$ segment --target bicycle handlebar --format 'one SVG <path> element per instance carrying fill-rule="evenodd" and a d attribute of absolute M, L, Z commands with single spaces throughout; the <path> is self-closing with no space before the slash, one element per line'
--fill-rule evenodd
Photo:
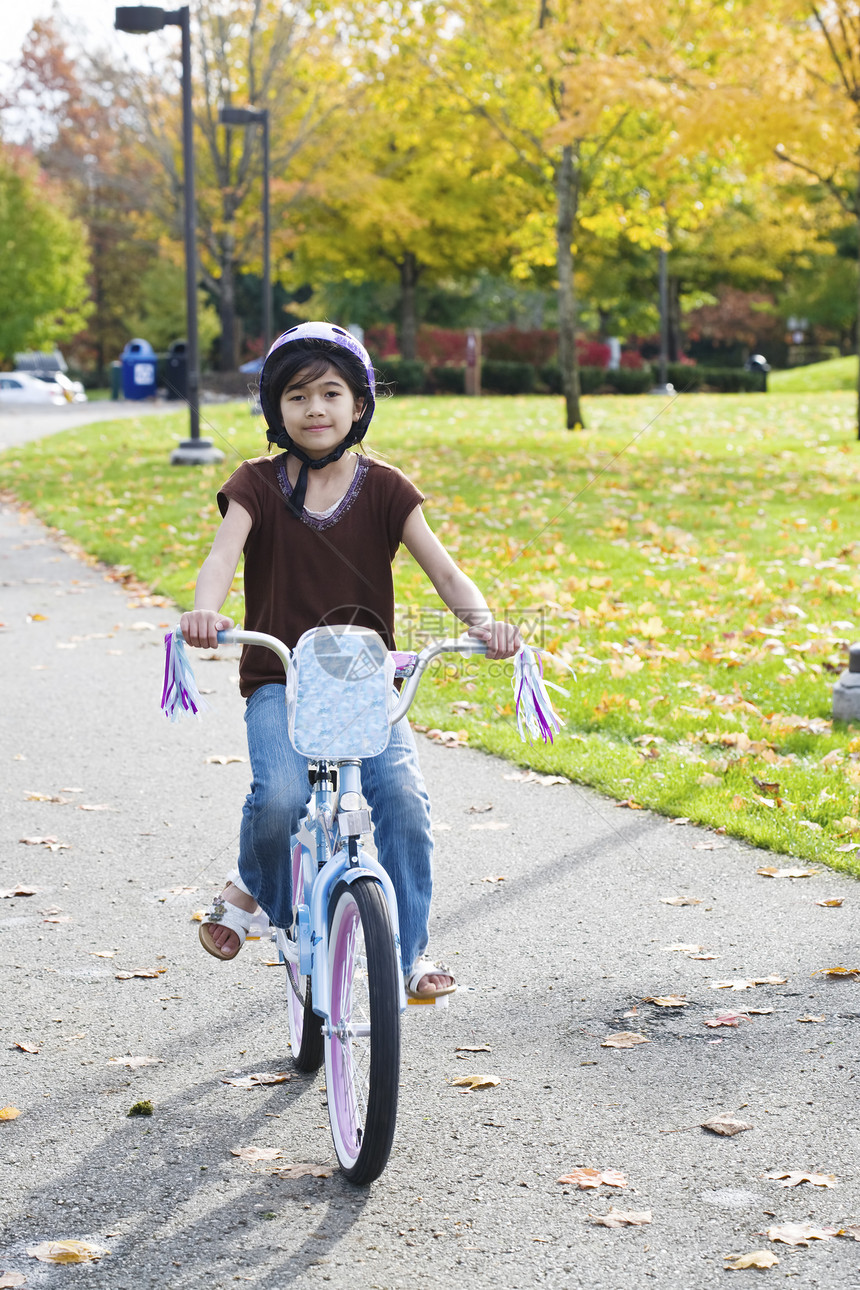
<path fill-rule="evenodd" d="M 392 725 L 404 717 L 412 703 L 423 673 L 434 658 L 443 653 L 486 654 L 487 646 L 485 642 L 465 636 L 458 638 L 451 638 L 429 645 L 418 654 L 412 675 L 406 680 L 398 702 L 388 716 Z M 218 632 L 218 644 L 256 645 L 271 649 L 280 659 L 286 671 L 291 655 L 287 646 L 276 637 L 263 633 L 234 628 Z"/>

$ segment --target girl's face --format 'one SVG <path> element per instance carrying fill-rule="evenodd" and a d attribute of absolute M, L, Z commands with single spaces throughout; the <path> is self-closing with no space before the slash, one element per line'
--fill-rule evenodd
<path fill-rule="evenodd" d="M 319 376 L 304 383 L 308 369 L 303 369 L 283 391 L 280 402 L 284 426 L 291 439 L 312 458 L 321 458 L 333 451 L 347 435 L 361 415 L 364 402 L 356 399 L 347 383 L 334 367 L 330 366 Z"/>

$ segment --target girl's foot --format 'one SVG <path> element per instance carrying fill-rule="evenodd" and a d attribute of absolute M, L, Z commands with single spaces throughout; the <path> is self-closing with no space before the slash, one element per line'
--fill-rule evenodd
<path fill-rule="evenodd" d="M 226 960 L 235 957 L 246 937 L 224 923 L 225 916 L 231 922 L 236 921 L 247 932 L 251 916 L 257 911 L 257 904 L 253 897 L 228 881 L 224 890 L 214 903 L 200 927 L 200 939 L 206 949 L 216 957 Z"/>
<path fill-rule="evenodd" d="M 412 972 L 405 977 L 405 987 L 407 996 L 423 998 L 453 994 L 457 988 L 453 974 L 443 965 L 433 963 L 425 958 L 417 960 Z"/>

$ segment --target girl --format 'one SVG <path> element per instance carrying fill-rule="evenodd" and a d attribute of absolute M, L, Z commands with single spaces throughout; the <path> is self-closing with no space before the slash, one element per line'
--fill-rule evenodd
<path fill-rule="evenodd" d="M 390 649 L 395 649 L 392 562 L 401 541 L 425 571 L 445 604 L 487 645 L 488 659 L 510 658 L 521 644 L 517 628 L 495 620 L 478 588 L 455 564 L 423 519 L 421 493 L 399 471 L 347 449 L 363 440 L 375 408 L 375 376 L 367 351 L 346 331 L 325 323 L 306 323 L 286 331 L 272 345 L 260 375 L 260 399 L 270 441 L 285 451 L 242 463 L 216 496 L 223 520 L 197 579 L 194 610 L 181 615 L 182 635 L 191 646 L 215 648 L 218 631 L 234 624 L 220 612 L 244 549 L 245 629 L 271 633 L 293 648 L 304 631 L 323 624 L 352 623 L 378 631 Z M 288 738 L 283 665 L 263 647 L 245 646 L 240 663 L 240 690 L 245 699 L 252 782 L 243 810 L 237 870 L 206 915 L 198 933 L 205 949 L 220 960 L 237 955 L 258 904 L 276 926 L 289 926 L 292 916 L 284 859 L 309 797 L 307 762 L 294 751 Z M 409 995 L 451 994 L 457 987 L 451 972 L 426 958 L 433 846 L 428 803 L 411 730 L 405 718 L 395 726 L 386 752 L 362 763 L 362 786 L 372 812 L 378 855 L 393 881 L 398 904 L 404 977 Z"/>

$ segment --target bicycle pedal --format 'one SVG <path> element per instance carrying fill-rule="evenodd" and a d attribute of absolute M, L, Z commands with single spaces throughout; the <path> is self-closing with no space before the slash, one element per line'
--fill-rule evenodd
<path fill-rule="evenodd" d="M 407 1006 L 432 1007 L 443 1009 L 448 1007 L 449 999 L 448 995 L 442 996 L 433 996 L 426 998 L 419 998 L 407 997 Z"/>

